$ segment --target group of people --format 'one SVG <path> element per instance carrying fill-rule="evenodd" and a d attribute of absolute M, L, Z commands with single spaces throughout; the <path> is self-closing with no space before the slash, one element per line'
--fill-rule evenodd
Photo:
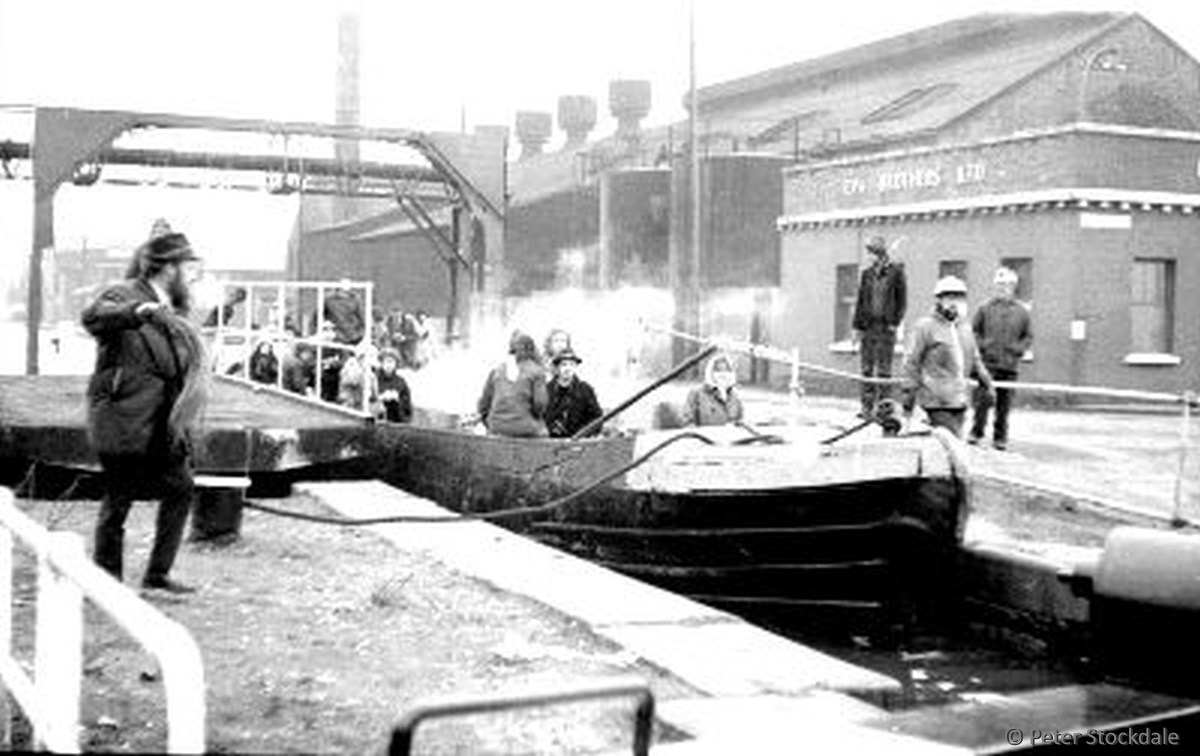
<path fill-rule="evenodd" d="M 147 589 L 186 593 L 193 589 L 169 578 L 194 494 L 191 430 L 204 402 L 207 370 L 203 337 L 190 317 L 192 287 L 199 275 L 199 258 L 185 235 L 157 223 L 150 239 L 135 252 L 125 280 L 106 288 L 82 313 L 82 324 L 97 341 L 96 365 L 88 387 L 88 429 L 103 470 L 105 493 L 95 527 L 94 561 L 119 580 L 123 572 L 124 523 L 135 498 L 160 498 L 154 542 L 141 584 Z M 984 437 L 990 410 L 994 406 L 993 445 L 1006 448 L 1011 392 L 993 384 L 1016 379 L 1020 360 L 1033 342 L 1028 310 L 1014 298 L 1018 276 L 1003 266 L 994 275 L 995 295 L 967 321 L 967 284 L 951 275 L 936 282 L 933 309 L 915 323 L 903 367 L 903 406 L 908 413 L 919 403 L 932 423 L 961 436 L 969 404 L 975 407 L 969 440 L 976 443 Z M 403 316 L 380 331 L 385 342 L 376 350 L 351 318 L 332 317 L 330 340 L 358 344 L 351 353 L 325 348 L 319 365 L 314 346 L 301 342 L 287 359 L 279 359 L 271 342 L 260 343 L 249 358 L 248 372 L 255 381 L 280 384 L 297 393 L 312 393 L 320 370 L 322 398 L 355 407 L 371 406 L 388 421 L 407 422 L 412 416 L 411 394 L 399 368 L 423 365 L 419 346 L 429 333 L 417 314 L 407 327 Z M 593 389 L 577 372 L 582 361 L 565 330 L 550 332 L 540 354 L 531 335 L 516 331 L 510 339 L 507 360 L 489 373 L 476 406 L 488 432 L 503 436 L 564 438 L 601 433 L 604 413 Z M 853 322 L 861 343 L 862 376 L 880 380 L 863 383 L 862 414 L 870 417 L 888 397 L 894 350 L 908 301 L 903 265 L 889 259 L 887 241 L 876 236 L 865 245 L 874 262 L 862 272 Z M 743 408 L 737 392 L 735 363 L 720 353 L 706 364 L 703 383 L 689 392 L 682 415 L 688 425 L 712 425 L 742 422 Z M 968 379 L 979 381 L 972 400 Z"/>
<path fill-rule="evenodd" d="M 546 337 L 544 352 L 540 355 L 533 337 L 520 331 L 512 333 L 506 360 L 489 372 L 477 403 L 478 417 L 489 433 L 502 436 L 539 438 L 570 438 L 582 432 L 586 435 L 597 435 L 601 430 L 600 419 L 603 413 L 593 388 L 576 373 L 582 360 L 572 347 L 569 333 L 556 328 Z"/>
<path fill-rule="evenodd" d="M 577 374 L 582 360 L 572 348 L 569 334 L 559 328 L 549 332 L 540 355 L 532 337 L 518 330 L 511 335 L 507 359 L 489 373 L 477 403 L 478 417 L 490 434 L 514 437 L 572 438 L 578 435 L 591 436 L 601 433 L 604 414 L 592 386 Z M 736 370 L 732 357 L 719 353 L 706 363 L 703 383 L 689 391 L 683 407 L 683 422 L 689 425 L 717 425 L 741 422 L 744 408 L 736 390 Z"/>
<path fill-rule="evenodd" d="M 909 416 L 919 404 L 932 426 L 942 426 L 961 438 L 969 407 L 974 411 L 967 442 L 978 445 L 986 435 L 990 410 L 994 409 L 992 445 L 1001 451 L 1007 448 L 1012 389 L 995 387 L 995 381 L 1016 381 L 1020 361 L 1032 345 L 1032 328 L 1028 309 L 1014 298 L 1019 277 L 1011 268 L 999 267 L 993 277 L 994 295 L 968 319 L 966 282 L 955 276 L 941 277 L 934 288 L 934 308 L 915 323 L 903 363 L 902 378 L 902 406 Z M 860 346 L 862 375 L 870 380 L 864 381 L 861 394 L 863 419 L 879 415 L 883 401 L 889 401 L 893 358 L 899 328 L 905 316 L 907 288 L 903 265 L 890 259 L 887 241 L 876 235 L 865 244 L 872 262 L 861 275 L 853 322 Z M 973 391 L 968 382 L 972 377 L 978 383 Z"/>

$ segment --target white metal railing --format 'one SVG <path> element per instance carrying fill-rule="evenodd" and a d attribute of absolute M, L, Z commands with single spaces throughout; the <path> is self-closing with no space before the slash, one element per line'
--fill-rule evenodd
<path fill-rule="evenodd" d="M 1196 391 L 1173 393 L 1062 384 L 1030 383 L 1015 381 L 993 381 L 996 388 L 1071 396 L 1086 396 L 1158 404 L 1181 405 L 1181 419 L 1178 467 L 1174 484 L 1172 522 L 1183 525 L 1182 512 L 1185 496 L 1184 482 L 1191 444 L 1190 434 L 1191 410 L 1200 400 Z M 663 326 L 645 323 L 645 329 L 696 343 L 719 345 L 722 349 L 744 353 L 756 358 L 782 362 L 791 366 L 791 388 L 794 395 L 802 394 L 799 378 L 801 371 L 806 371 L 856 382 L 886 385 L 904 385 L 904 378 L 877 378 L 801 361 L 798 349 L 790 352 L 771 346 L 730 339 L 700 337 Z"/>
<path fill-rule="evenodd" d="M 213 335 L 214 369 L 221 371 L 240 362 L 237 377 L 251 382 L 251 361 L 261 343 L 271 343 L 276 365 L 275 388 L 283 391 L 284 365 L 292 356 L 281 353 L 280 347 L 291 348 L 302 345 L 312 347 L 316 356 L 314 394 L 321 398 L 323 379 L 321 367 L 325 351 L 346 352 L 345 359 L 360 359 L 363 348 L 372 343 L 374 328 L 373 282 L 356 281 L 230 281 L 219 281 L 222 291 L 221 303 L 216 307 L 216 324 L 204 329 Z M 325 313 L 327 294 L 331 289 L 351 292 L 361 308 L 363 333 L 356 342 L 337 341 L 326 333 L 325 326 L 331 322 Z M 352 408 L 363 414 L 370 414 L 372 376 L 369 365 L 364 362 L 362 400 L 359 407 Z M 225 317 L 228 308 L 236 315 L 238 309 L 243 310 L 245 325 L 232 325 Z M 240 290 L 245 298 L 233 302 L 229 295 Z M 306 327 L 306 315 L 313 316 L 312 329 Z M 258 315 L 265 309 L 266 314 L 261 323 Z M 297 330 L 289 332 L 289 324 Z"/>
<path fill-rule="evenodd" d="M 31 722 L 36 746 L 56 752 L 79 753 L 79 718 L 82 676 L 84 597 L 93 602 L 156 658 L 161 671 L 166 701 L 168 734 L 167 750 L 172 753 L 202 753 L 205 749 L 206 700 L 203 667 L 198 645 L 184 627 L 166 617 L 84 557 L 83 540 L 77 533 L 49 531 L 16 508 L 12 491 L 0 487 L 0 644 L 0 679 Z M 37 558 L 37 588 L 33 678 L 13 655 L 13 536 L 33 550 Z M 8 712 L 4 710 L 3 735 L 8 736 Z"/>

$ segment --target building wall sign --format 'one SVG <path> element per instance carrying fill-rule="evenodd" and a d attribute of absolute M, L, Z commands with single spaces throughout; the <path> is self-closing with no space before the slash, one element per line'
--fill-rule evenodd
<path fill-rule="evenodd" d="M 1126 189 L 1140 191 L 1200 193 L 1200 162 L 1197 158 L 1200 135 L 1173 136 L 1114 133 L 1077 133 L 1065 131 L 952 148 L 891 153 L 872 158 L 800 165 L 786 174 L 784 214 L 792 215 L 928 201 L 965 199 L 976 196 L 1069 187 Z"/>
<path fill-rule="evenodd" d="M 1127 214 L 1109 214 L 1084 212 L 1079 215 L 1080 228 L 1087 229 L 1118 230 L 1130 230 L 1132 226 L 1132 216 Z"/>
<path fill-rule="evenodd" d="M 881 170 L 870 174 L 856 175 L 844 178 L 842 182 L 842 194 L 847 195 L 863 194 L 873 191 L 883 194 L 900 191 L 910 191 L 928 188 L 936 188 L 947 182 L 959 185 L 984 183 L 988 177 L 987 164 L 983 162 L 970 162 L 949 166 L 924 166 L 895 170 Z"/>

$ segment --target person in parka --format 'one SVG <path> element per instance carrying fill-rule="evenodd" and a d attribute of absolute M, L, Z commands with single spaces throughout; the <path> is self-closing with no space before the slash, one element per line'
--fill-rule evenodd
<path fill-rule="evenodd" d="M 743 418 L 743 406 L 736 388 L 736 370 L 732 356 L 725 354 L 718 354 L 709 359 L 704 368 L 704 383 L 690 390 L 685 399 L 682 418 L 685 424 L 691 426 L 708 426 L 740 423 Z"/>
<path fill-rule="evenodd" d="M 529 335 L 518 331 L 511 336 L 508 359 L 490 372 L 477 404 L 478 414 L 490 434 L 514 437 L 546 437 L 548 432 L 544 419 L 548 401 L 547 376 L 539 360 L 535 343 Z"/>
<path fill-rule="evenodd" d="M 160 497 L 154 543 L 141 585 L 180 594 L 194 590 L 168 577 L 175 560 L 194 494 L 190 432 L 204 403 L 206 371 L 203 343 L 197 327 L 188 319 L 191 286 L 199 275 L 198 258 L 184 234 L 171 232 L 155 236 L 135 253 L 138 263 L 135 276 L 105 289 L 82 313 L 82 325 L 97 341 L 95 368 L 88 385 L 88 432 L 103 471 L 105 491 L 95 529 L 94 561 L 118 580 L 122 580 L 124 523 L 134 499 Z"/>
<path fill-rule="evenodd" d="M 945 276 L 937 282 L 934 292 L 935 302 L 932 312 L 918 320 L 914 328 L 904 366 L 904 410 L 910 419 L 915 405 L 919 405 L 926 412 L 930 426 L 947 428 L 955 437 L 961 437 L 968 401 L 968 379 L 974 376 L 990 401 L 995 395 L 992 379 L 981 357 L 969 324 L 966 320 L 967 290 L 965 283 L 954 276 Z"/>

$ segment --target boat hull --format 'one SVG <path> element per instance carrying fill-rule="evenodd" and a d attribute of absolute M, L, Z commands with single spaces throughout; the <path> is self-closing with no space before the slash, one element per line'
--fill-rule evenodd
<path fill-rule="evenodd" d="M 732 447 L 710 450 L 686 438 L 674 447 L 692 446 L 653 469 L 659 458 L 612 478 L 636 459 L 650 442 L 625 436 L 573 442 L 498 438 L 422 426 L 387 425 L 379 428 L 379 443 L 388 461 L 382 475 L 389 482 L 459 512 L 479 514 L 517 511 L 496 521 L 570 553 L 703 602 L 741 614 L 814 613 L 837 616 L 909 609 L 932 601 L 948 581 L 969 503 L 966 483 L 955 475 L 942 444 L 933 439 L 882 441 L 794 464 L 785 450 L 765 449 L 747 453 Z M 788 474 L 767 472 L 767 459 L 783 459 L 783 468 L 801 468 Z M 589 484 L 608 477 L 613 479 L 592 489 Z M 532 511 L 567 497 L 567 502 Z"/>

